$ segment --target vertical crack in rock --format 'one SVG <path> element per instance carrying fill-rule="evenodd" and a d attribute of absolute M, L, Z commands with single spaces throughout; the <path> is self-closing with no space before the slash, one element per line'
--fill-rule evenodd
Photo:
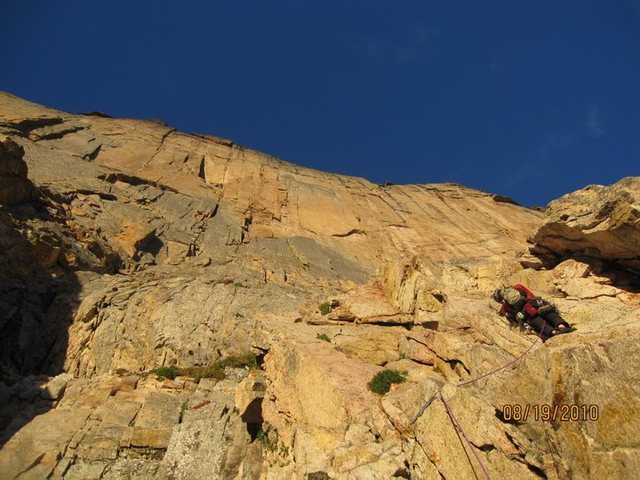
<path fill-rule="evenodd" d="M 90 161 L 95 161 L 97 158 L 101 150 L 102 146 L 101 144 L 100 144 L 95 147 L 95 149 L 88 153 L 84 154 L 82 158 L 85 160 Z"/>
<path fill-rule="evenodd" d="M 174 128 L 170 128 L 164 133 L 160 139 L 156 151 L 152 155 L 147 162 L 145 162 L 139 170 L 143 170 L 150 165 L 158 154 L 160 153 L 164 146 L 166 140 L 169 136 L 178 131 Z"/>

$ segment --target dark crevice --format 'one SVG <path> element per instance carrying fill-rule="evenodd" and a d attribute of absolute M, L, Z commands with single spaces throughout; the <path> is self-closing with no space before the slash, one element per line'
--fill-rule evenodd
<path fill-rule="evenodd" d="M 219 204 L 217 204 L 214 206 L 209 218 L 212 218 L 216 216 L 218 212 L 219 208 Z"/>
<path fill-rule="evenodd" d="M 77 194 L 81 194 L 89 196 L 92 195 L 98 195 L 102 200 L 115 201 L 119 199 L 114 195 L 109 193 L 86 189 L 81 189 L 70 191 L 60 192 L 48 189 L 47 187 L 41 186 L 37 189 L 40 195 L 38 199 L 41 203 L 46 204 L 47 200 L 52 200 L 61 204 L 70 204 L 77 198 Z"/>
<path fill-rule="evenodd" d="M 398 478 L 411 479 L 411 475 L 408 469 L 406 468 L 400 468 L 396 470 L 392 476 L 394 478 Z"/>
<path fill-rule="evenodd" d="M 513 420 L 506 420 L 504 417 L 503 411 L 496 408 L 495 412 L 495 416 L 502 422 L 507 424 L 516 425 L 521 425 L 524 423 Z"/>
<path fill-rule="evenodd" d="M 78 189 L 73 193 L 77 193 L 85 195 L 95 195 L 99 196 L 102 200 L 115 201 L 119 200 L 118 199 L 115 195 L 108 193 L 96 191 L 84 189 Z"/>
<path fill-rule="evenodd" d="M 509 197 L 508 197 L 501 195 L 496 194 L 492 197 L 495 202 L 500 203 L 505 203 L 512 204 L 517 206 L 521 205 L 515 201 Z"/>
<path fill-rule="evenodd" d="M 28 119 L 18 122 L 0 122 L 0 127 L 10 128 L 19 132 L 25 136 L 29 134 L 33 130 L 44 127 L 57 125 L 63 123 L 64 119 L 55 117 L 55 118 Z"/>
<path fill-rule="evenodd" d="M 476 446 L 479 450 L 485 452 L 489 452 L 497 449 L 496 448 L 494 445 L 490 444 L 485 444 L 477 446 Z"/>
<path fill-rule="evenodd" d="M 129 175 L 122 173 L 112 173 L 108 174 L 100 174 L 97 178 L 104 181 L 114 184 L 118 181 L 129 184 L 133 186 L 148 185 L 158 188 L 164 191 L 169 191 L 173 193 L 179 193 L 176 189 L 160 183 L 150 180 L 135 176 Z"/>
<path fill-rule="evenodd" d="M 380 320 L 378 321 L 370 321 L 362 322 L 362 324 L 371 325 L 383 326 L 394 327 L 402 327 L 410 331 L 416 324 L 412 321 L 400 322 L 386 321 Z"/>
<path fill-rule="evenodd" d="M 526 463 L 527 468 L 534 474 L 540 478 L 545 480 L 548 478 L 545 472 L 540 468 L 535 466 L 528 463 Z"/>
<path fill-rule="evenodd" d="M 205 178 L 205 160 L 204 155 L 201 159 L 200 163 L 198 177 L 204 180 Z"/>
<path fill-rule="evenodd" d="M 103 112 L 97 111 L 92 111 L 90 112 L 83 112 L 79 113 L 79 115 L 88 116 L 94 116 L 104 118 L 113 118 L 113 117 Z"/>
<path fill-rule="evenodd" d="M 470 371 L 463 362 L 457 359 L 452 359 L 450 360 L 443 360 L 455 371 L 456 366 L 460 365 L 469 376 L 471 373 Z"/>
<path fill-rule="evenodd" d="M 315 471 L 317 472 L 307 473 L 306 476 L 306 480 L 332 480 L 332 479 L 326 472 L 322 471 Z"/>
<path fill-rule="evenodd" d="M 46 140 L 55 140 L 60 139 L 69 134 L 78 132 L 86 128 L 83 126 L 69 126 L 68 128 L 42 135 L 37 135 L 37 141 Z"/>
<path fill-rule="evenodd" d="M 85 160 L 90 161 L 94 161 L 98 156 L 101 150 L 102 145 L 98 145 L 92 152 L 85 154 L 82 158 Z"/>
<path fill-rule="evenodd" d="M 439 321 L 435 320 L 437 321 L 426 321 L 419 323 L 415 325 L 420 326 L 423 328 L 436 331 L 439 329 Z"/>
<path fill-rule="evenodd" d="M 259 369 L 262 369 L 264 363 L 264 359 L 266 355 L 268 352 L 264 352 L 266 353 L 263 353 L 256 355 L 256 363 Z"/>
<path fill-rule="evenodd" d="M 258 397 L 251 401 L 241 416 L 242 421 L 246 424 L 247 431 L 249 434 L 252 442 L 257 439 L 259 432 L 262 431 L 263 424 L 262 407 L 263 397 Z"/>
<path fill-rule="evenodd" d="M 160 237 L 154 235 L 139 248 L 140 252 L 150 253 L 155 257 L 160 253 L 165 244 Z"/>
<path fill-rule="evenodd" d="M 335 237 L 342 238 L 354 235 L 366 235 L 366 234 L 363 230 L 357 229 L 352 229 L 348 231 L 349 232 L 338 234 L 334 234 L 331 236 Z"/>
<path fill-rule="evenodd" d="M 504 432 L 508 439 L 516 448 L 520 453 L 520 445 L 518 444 L 513 436 L 509 434 L 509 432 L 505 430 Z"/>
<path fill-rule="evenodd" d="M 251 214 L 247 215 L 249 216 L 246 216 L 241 227 L 241 234 L 240 243 L 249 243 L 249 230 L 253 219 Z"/>
<path fill-rule="evenodd" d="M 444 294 L 438 293 L 433 293 L 432 291 L 432 295 L 438 302 L 442 303 L 446 303 L 447 300 Z"/>
<path fill-rule="evenodd" d="M 425 361 L 418 359 L 410 357 L 407 357 L 408 359 L 417 364 L 422 365 L 433 367 L 434 365 L 433 360 Z"/>

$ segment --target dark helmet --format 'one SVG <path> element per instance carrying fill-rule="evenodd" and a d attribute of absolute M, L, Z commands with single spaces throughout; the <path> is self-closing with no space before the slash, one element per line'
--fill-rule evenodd
<path fill-rule="evenodd" d="M 499 289 L 495 289 L 492 295 L 493 298 L 496 302 L 501 303 L 503 302 L 503 288 L 497 288 Z"/>

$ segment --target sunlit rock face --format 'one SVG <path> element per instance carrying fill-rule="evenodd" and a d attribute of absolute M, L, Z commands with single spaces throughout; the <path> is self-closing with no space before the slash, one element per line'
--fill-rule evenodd
<path fill-rule="evenodd" d="M 627 270 L 635 275 L 640 274 L 640 177 L 627 177 L 610 186 L 592 185 L 551 202 L 547 213 L 548 219 L 535 235 L 533 240 L 539 249 L 561 258 L 581 257 L 590 261 L 614 263 L 619 269 Z"/>
<path fill-rule="evenodd" d="M 362 180 L 298 167 L 216 137 L 179 132 L 158 121 L 112 119 L 102 115 L 74 115 L 35 105 L 7 94 L 0 94 L 0 466 L 1 478 L 351 479 L 428 478 L 513 478 L 635 478 L 640 475 L 638 371 L 640 329 L 637 288 L 639 179 L 629 178 L 609 187 L 592 186 L 556 200 L 544 213 L 519 206 L 505 198 L 452 184 L 381 186 Z M 490 295 L 495 287 L 521 282 L 556 305 L 577 331 L 541 342 L 500 318 Z M 371 391 L 372 378 L 384 369 L 398 370 L 406 378 L 383 395 Z M 459 385 L 512 362 L 526 352 L 520 360 L 480 381 Z"/>

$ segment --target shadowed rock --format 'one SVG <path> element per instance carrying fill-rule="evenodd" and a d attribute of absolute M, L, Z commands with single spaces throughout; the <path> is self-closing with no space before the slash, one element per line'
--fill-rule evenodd
<path fill-rule="evenodd" d="M 32 194 L 32 186 L 27 177 L 28 168 L 23 159 L 24 151 L 21 146 L 5 136 L 0 135 L 0 205 L 10 205 L 23 203 L 29 200 Z"/>

